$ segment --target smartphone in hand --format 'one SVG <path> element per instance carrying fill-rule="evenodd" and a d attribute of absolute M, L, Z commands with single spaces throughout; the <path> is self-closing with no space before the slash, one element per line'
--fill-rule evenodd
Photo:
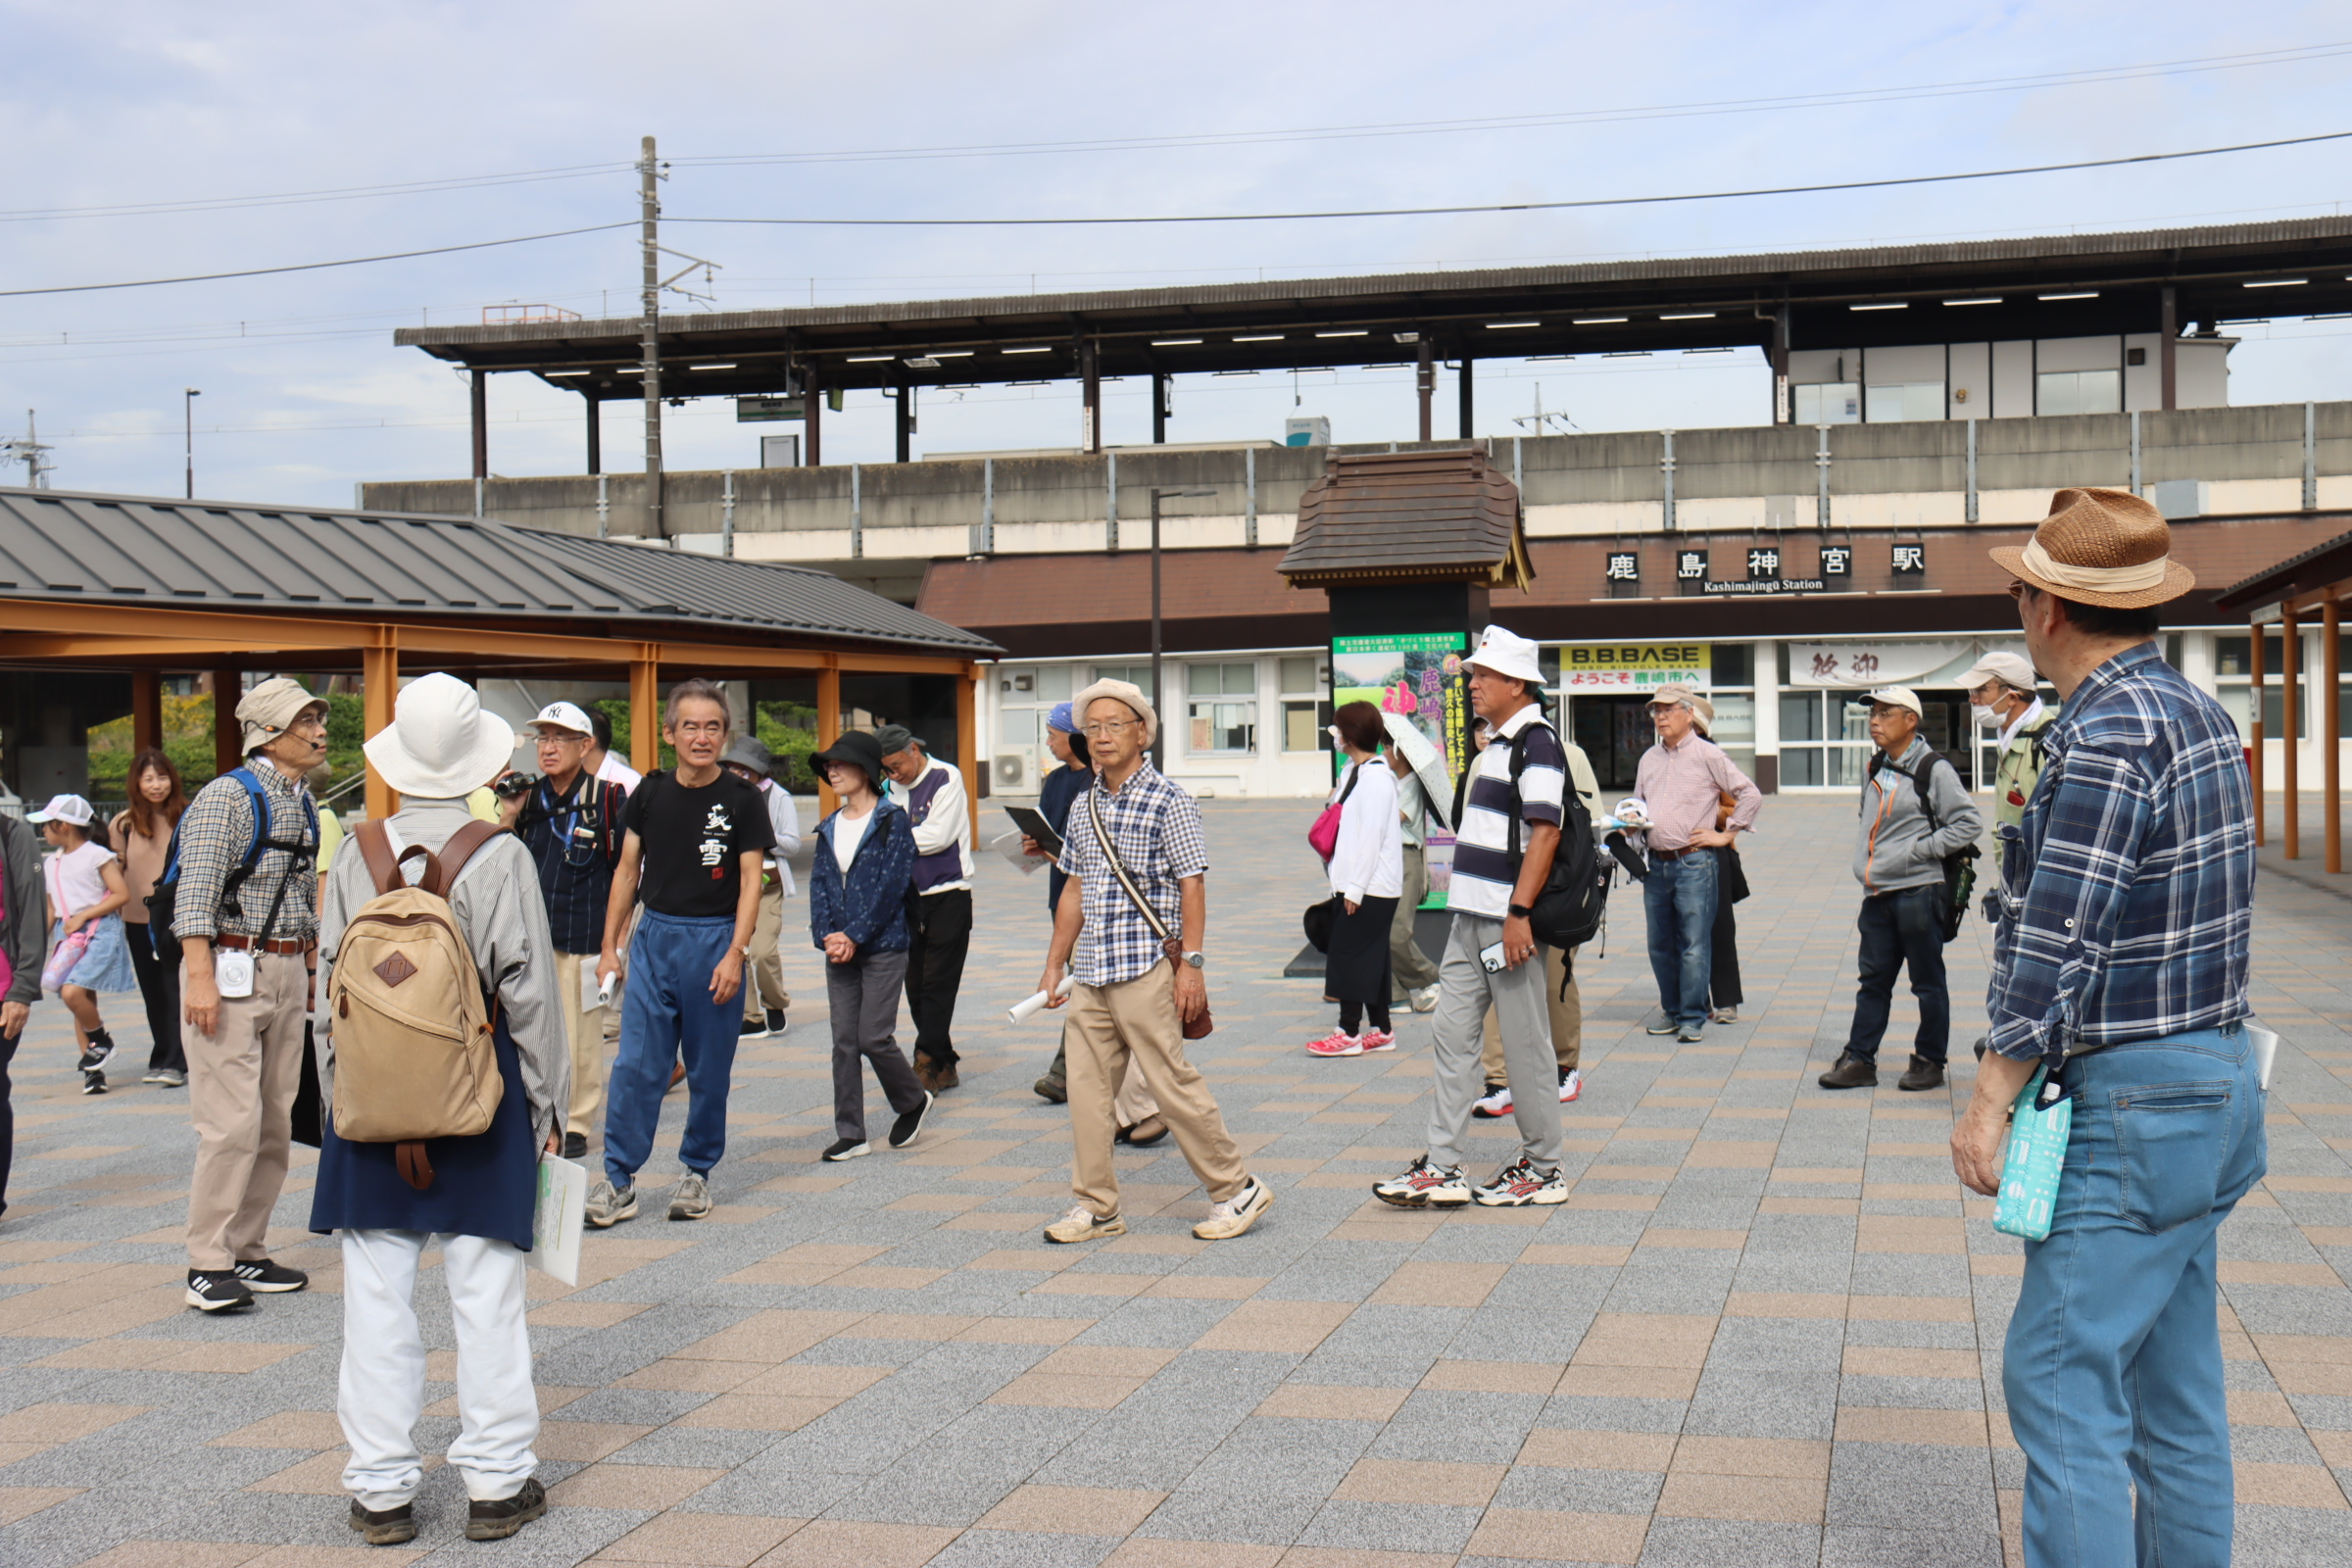
<path fill-rule="evenodd" d="M 1479 956 L 1484 969 L 1490 973 L 1501 973 L 1507 966 L 1503 944 L 1498 942 L 1482 950 Z"/>

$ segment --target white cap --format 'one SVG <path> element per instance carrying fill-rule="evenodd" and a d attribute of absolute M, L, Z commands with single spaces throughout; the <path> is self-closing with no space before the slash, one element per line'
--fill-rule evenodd
<path fill-rule="evenodd" d="M 1980 657 L 1976 663 L 1958 682 L 1962 689 L 1972 691 L 1989 681 L 1997 680 L 2014 689 L 2029 693 L 2034 690 L 2036 683 L 2034 667 L 2026 658 L 2010 652 L 1989 652 Z"/>
<path fill-rule="evenodd" d="M 1868 693 L 1867 699 L 1871 704 L 1905 709 L 1919 716 L 1925 716 L 1920 698 L 1910 688 L 1899 686 L 1887 686 L 1876 689 Z"/>
<path fill-rule="evenodd" d="M 585 737 L 594 733 L 591 721 L 583 710 L 570 702 L 559 701 L 545 706 L 530 722 L 530 727 L 548 726 Z"/>
<path fill-rule="evenodd" d="M 1617 804 L 1611 812 L 1619 821 L 1642 827 L 1649 822 L 1649 817 L 1645 802 L 1641 797 L 1628 797 Z"/>
<path fill-rule="evenodd" d="M 76 794 L 61 794 L 51 798 L 42 811 L 27 813 L 26 819 L 36 824 L 55 820 L 85 827 L 93 821 L 93 808 L 87 800 Z"/>
<path fill-rule="evenodd" d="M 1477 651 L 1465 662 L 1506 678 L 1516 678 L 1538 687 L 1544 684 L 1536 643 L 1497 625 L 1489 625 L 1482 634 Z"/>

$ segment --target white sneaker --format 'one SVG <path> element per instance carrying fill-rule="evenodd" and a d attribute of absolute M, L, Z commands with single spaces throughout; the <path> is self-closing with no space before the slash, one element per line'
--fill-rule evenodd
<path fill-rule="evenodd" d="M 1440 987 L 1434 984 L 1427 987 L 1407 993 L 1412 1012 L 1424 1014 L 1434 1012 L 1437 1006 Z"/>
<path fill-rule="evenodd" d="M 1546 1175 L 1540 1172 L 1524 1157 L 1497 1172 L 1490 1182 L 1475 1189 L 1472 1197 L 1482 1206 L 1556 1205 L 1564 1202 L 1568 1195 L 1568 1185 L 1558 1170 Z"/>
<path fill-rule="evenodd" d="M 1511 1091 L 1507 1085 L 1491 1087 L 1489 1092 L 1475 1102 L 1471 1113 L 1476 1117 L 1488 1119 L 1498 1118 L 1510 1113 L 1514 1102 Z"/>
<path fill-rule="evenodd" d="M 1564 1104 L 1577 1101 L 1581 1094 L 1581 1069 L 1571 1069 L 1561 1075 L 1559 1090 L 1559 1102 Z"/>
<path fill-rule="evenodd" d="M 1208 1218 L 1194 1228 L 1193 1235 L 1198 1239 L 1213 1241 L 1237 1238 L 1251 1228 L 1273 1201 L 1273 1193 L 1263 1182 L 1251 1175 L 1242 1191 L 1229 1200 L 1212 1203 Z"/>
<path fill-rule="evenodd" d="M 1410 1167 L 1398 1176 L 1376 1184 L 1373 1190 L 1375 1198 L 1394 1206 L 1409 1208 L 1452 1208 L 1466 1205 L 1473 1195 L 1460 1166 L 1434 1167 L 1425 1154 L 1416 1158 Z"/>

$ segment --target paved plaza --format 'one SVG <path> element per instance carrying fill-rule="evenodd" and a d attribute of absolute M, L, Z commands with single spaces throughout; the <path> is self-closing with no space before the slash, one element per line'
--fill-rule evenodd
<path fill-rule="evenodd" d="M 788 946 L 792 1032 L 742 1051 L 715 1214 L 698 1226 L 648 1217 L 588 1239 L 579 1288 L 531 1275 L 550 1514 L 508 1543 L 465 1543 L 463 1491 L 446 1467 L 428 1470 L 414 1548 L 363 1548 L 345 1525 L 335 1395 L 341 1310 L 336 1244 L 310 1235 L 307 1151 L 278 1208 L 272 1245 L 315 1283 L 229 1320 L 203 1320 L 179 1300 L 189 1130 L 183 1092 L 140 1087 L 136 999 L 107 1004 L 124 1047 L 113 1095 L 81 1098 L 62 1008 L 41 1005 L 18 1058 L 16 1201 L 0 1230 L 0 1562 L 19 1568 L 440 1561 L 968 1568 L 1499 1568 L 1512 1563 L 1927 1565 L 2014 1563 L 2022 1461 L 2001 1415 L 1999 1354 L 2022 1253 L 1951 1176 L 1945 1142 L 1981 1020 L 1986 934 L 1973 919 L 1953 948 L 1958 1093 L 1820 1092 L 1852 1002 L 1851 801 L 1777 798 L 1749 845 L 1742 1020 L 1690 1047 L 1642 1035 L 1652 994 L 1637 896 L 1620 890 L 1604 952 L 1584 959 L 1587 1089 L 1569 1118 L 1570 1201 L 1555 1210 L 1394 1211 L 1367 1191 L 1423 1148 L 1429 1019 L 1406 1019 L 1396 1054 L 1325 1062 L 1299 1050 L 1330 1018 L 1315 982 L 1280 979 L 1319 882 L 1304 838 L 1311 803 L 1209 803 L 1213 1035 L 1196 1053 L 1275 1205 L 1249 1237 L 1212 1246 L 1189 1235 L 1207 1205 L 1171 1145 L 1118 1156 L 1130 1234 L 1091 1248 L 1049 1248 L 1039 1228 L 1067 1205 L 1067 1115 L 1029 1091 L 1057 1040 L 1053 1022 L 1003 1023 L 1041 968 L 1044 888 L 985 857 L 959 1033 L 965 1074 L 913 1152 L 818 1165 L 831 1130 L 824 994 L 815 952 Z M 2271 1174 L 2221 1233 L 2242 1565 L 2352 1562 L 2352 904 L 2308 885 L 2266 877 L 2256 906 L 2255 1003 L 2284 1037 L 2270 1107 Z M 433 1352 L 424 1447 L 455 1434 L 453 1356 Z M 429 1344 L 450 1344 L 445 1295 L 430 1269 L 419 1292 Z M 648 1189 L 671 1175 L 683 1095 L 670 1100 Z M 1899 1070 L 1913 1014 L 1901 997 L 1885 1063 Z M 1509 1121 L 1478 1124 L 1491 1168 L 1511 1146 Z"/>

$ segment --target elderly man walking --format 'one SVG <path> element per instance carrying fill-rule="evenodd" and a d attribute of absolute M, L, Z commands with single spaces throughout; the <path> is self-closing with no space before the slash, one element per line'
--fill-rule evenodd
<path fill-rule="evenodd" d="M 2026 1242 L 2023 1286 L 2007 1332 L 2003 1375 L 2010 1427 L 2026 1457 L 2022 1537 L 2030 1565 L 2226 1565 L 2233 1529 L 2233 1483 L 2216 1289 L 2217 1229 L 2266 1170 L 2263 1091 L 2247 1024 L 2255 811 L 2234 720 L 2159 657 L 2157 608 L 2194 587 L 2191 572 L 2169 559 L 2169 528 L 2155 509 L 2128 491 L 2061 489 L 2031 544 L 1989 552 L 2013 578 L 2029 651 L 2066 705 L 2046 733 L 2047 770 L 2015 828 L 2005 829 L 2001 899 L 1988 998 L 1989 1049 L 1951 1141 L 1956 1173 L 1976 1193 L 1995 1194 L 2002 1172 L 2006 1116 L 2039 1062 L 2075 1107 L 2047 1239 Z"/>
<path fill-rule="evenodd" d="M 1661 1017 L 1646 1033 L 1697 1043 L 1709 1019 L 1712 935 L 1717 909 L 1719 860 L 1714 851 L 1734 845 L 1736 834 L 1751 830 L 1761 806 L 1761 792 L 1696 725 L 1696 695 L 1685 686 L 1670 684 L 1656 688 L 1647 707 L 1658 739 L 1638 764 L 1637 789 L 1649 813 L 1646 837 L 1650 874 L 1643 884 L 1649 956 L 1660 999 Z M 1733 814 L 1720 830 L 1715 825 L 1723 797 L 1734 797 Z"/>
<path fill-rule="evenodd" d="M 1865 891 L 1859 915 L 1859 988 L 1847 1041 L 1838 1061 L 1817 1081 L 1827 1090 L 1876 1085 L 1876 1059 L 1888 1021 L 1893 983 L 1907 965 L 1921 1013 L 1911 1060 L 1898 1085 L 1915 1093 L 1942 1086 L 1948 1053 L 1950 1009 L 1944 958 L 1944 914 L 1950 896 L 1943 858 L 1975 844 L 1983 830 L 1983 820 L 1951 761 L 1931 750 L 1919 735 L 1921 700 L 1908 688 L 1888 687 L 1870 693 L 1869 732 L 1879 748 L 1872 757 L 1859 807 L 1860 828 L 1851 870 Z"/>
<path fill-rule="evenodd" d="M 916 854 L 905 989 L 906 1004 L 916 1030 L 912 1065 L 921 1087 L 936 1094 L 958 1086 L 957 1060 L 952 1037 L 954 1017 L 972 931 L 971 814 L 960 771 L 931 758 L 906 727 L 893 724 L 876 731 L 886 772 L 903 797 L 912 827 Z"/>

